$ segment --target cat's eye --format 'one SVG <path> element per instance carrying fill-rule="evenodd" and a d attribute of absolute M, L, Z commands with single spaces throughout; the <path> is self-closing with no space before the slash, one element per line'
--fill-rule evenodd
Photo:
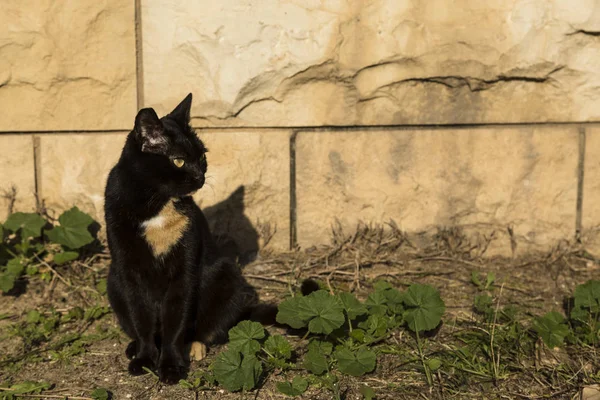
<path fill-rule="evenodd" d="M 200 158 L 201 163 L 202 162 L 206 160 L 206 154 L 202 154 Z"/>
<path fill-rule="evenodd" d="M 180 168 L 184 165 L 185 161 L 181 158 L 177 158 L 173 159 L 173 162 L 176 167 Z"/>

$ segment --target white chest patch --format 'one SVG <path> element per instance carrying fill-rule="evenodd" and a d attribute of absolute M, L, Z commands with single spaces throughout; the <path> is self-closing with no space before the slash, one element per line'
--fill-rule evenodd
<path fill-rule="evenodd" d="M 172 247 L 178 243 L 186 229 L 189 222 L 188 217 L 182 214 L 175 208 L 174 201 L 170 200 L 157 215 L 141 223 L 144 237 L 152 249 L 155 256 L 159 257 L 167 254 Z"/>
<path fill-rule="evenodd" d="M 159 214 L 159 215 L 147 220 L 142 223 L 142 227 L 147 228 L 163 228 L 165 224 L 166 220 L 165 216 Z"/>

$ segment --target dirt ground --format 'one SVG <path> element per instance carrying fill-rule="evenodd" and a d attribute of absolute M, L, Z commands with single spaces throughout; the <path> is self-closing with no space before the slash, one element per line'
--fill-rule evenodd
<path fill-rule="evenodd" d="M 551 310 L 561 311 L 577 285 L 600 277 L 600 263 L 577 246 L 562 246 L 547 254 L 537 254 L 515 259 L 477 257 L 466 238 L 458 232 L 450 232 L 432 239 L 427 245 L 417 247 L 399 232 L 364 227 L 351 236 L 334 238 L 333 244 L 289 253 L 261 252 L 257 260 L 244 267 L 244 274 L 265 300 L 281 301 L 306 277 L 319 279 L 332 290 L 350 290 L 363 300 L 377 279 L 385 279 L 401 290 L 413 283 L 427 283 L 439 289 L 446 306 L 442 327 L 429 339 L 431 353 L 447 351 L 457 331 L 477 328 L 480 319 L 473 310 L 473 298 L 482 291 L 472 281 L 472 271 L 496 274 L 491 291 L 497 305 L 512 305 L 521 311 L 524 327 L 530 327 L 532 318 Z M 106 253 L 99 253 L 84 262 L 77 262 L 58 271 L 49 283 L 34 278 L 29 280 L 23 294 L 0 296 L 0 340 L 0 382 L 15 382 L 29 380 L 49 382 L 53 387 L 36 398 L 58 398 L 81 399 L 90 398 L 93 388 L 107 388 L 115 399 L 277 399 L 287 397 L 276 390 L 275 383 L 290 379 L 298 371 L 274 371 L 266 376 L 258 389 L 245 393 L 228 393 L 218 386 L 195 392 L 177 385 L 167 386 L 158 383 L 155 376 L 131 377 L 127 372 L 128 361 L 124 354 L 127 339 L 119 330 L 111 313 L 90 323 L 73 324 L 42 344 L 25 346 L 21 338 L 10 333 L 12 327 L 31 310 L 66 313 L 76 307 L 88 308 L 96 304 L 108 305 L 97 286 L 106 275 L 110 261 Z M 568 399 L 577 398 L 582 386 L 593 384 L 598 375 L 600 360 L 592 349 L 547 350 L 538 343 L 534 354 L 527 359 L 510 361 L 502 378 L 493 380 L 442 368 L 434 377 L 434 384 L 429 387 L 420 368 L 407 362 L 402 352 L 381 352 L 374 372 L 357 378 L 340 376 L 339 386 L 342 399 L 361 399 L 359 387 L 365 383 L 376 391 L 377 399 L 508 399 L 545 398 Z M 54 344 L 73 331 L 98 334 L 81 353 L 64 357 L 50 356 Z M 399 330 L 387 342 L 412 355 L 417 352 L 407 331 Z M 312 386 L 300 397 L 307 399 L 332 399 L 334 394 L 326 389 Z M 191 364 L 191 372 L 208 367 L 222 347 L 210 348 L 208 358 Z M 270 327 L 268 331 L 289 334 L 282 329 Z M 291 343 L 297 343 L 302 339 L 288 334 Z"/>

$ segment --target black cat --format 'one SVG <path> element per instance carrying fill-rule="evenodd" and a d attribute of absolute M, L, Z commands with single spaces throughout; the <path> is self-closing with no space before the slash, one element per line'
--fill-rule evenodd
<path fill-rule="evenodd" d="M 190 93 L 171 113 L 160 119 L 152 108 L 142 109 L 136 116 L 134 129 L 128 136 L 119 161 L 109 174 L 105 194 L 105 213 L 108 242 L 112 260 L 108 278 L 108 295 L 110 303 L 122 328 L 133 339 L 125 353 L 130 358 L 129 371 L 132 375 L 144 374 L 144 367 L 157 371 L 162 382 L 175 383 L 186 375 L 190 356 L 199 359 L 205 355 L 206 345 L 226 340 L 227 330 L 245 317 L 267 323 L 273 322 L 277 307 L 259 303 L 256 293 L 243 278 L 237 265 L 229 258 L 219 254 L 203 214 L 193 201 L 191 195 L 203 186 L 207 168 L 206 147 L 189 126 L 190 110 L 192 97 Z"/>

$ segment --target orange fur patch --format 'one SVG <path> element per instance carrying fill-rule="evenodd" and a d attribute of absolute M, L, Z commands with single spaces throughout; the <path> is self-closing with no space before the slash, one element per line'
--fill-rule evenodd
<path fill-rule="evenodd" d="M 146 240 L 150 245 L 156 257 L 165 255 L 181 238 L 189 222 L 188 218 L 177 211 L 173 200 L 170 200 L 156 216 L 146 221 L 142 225 L 144 228 L 144 236 Z"/>

